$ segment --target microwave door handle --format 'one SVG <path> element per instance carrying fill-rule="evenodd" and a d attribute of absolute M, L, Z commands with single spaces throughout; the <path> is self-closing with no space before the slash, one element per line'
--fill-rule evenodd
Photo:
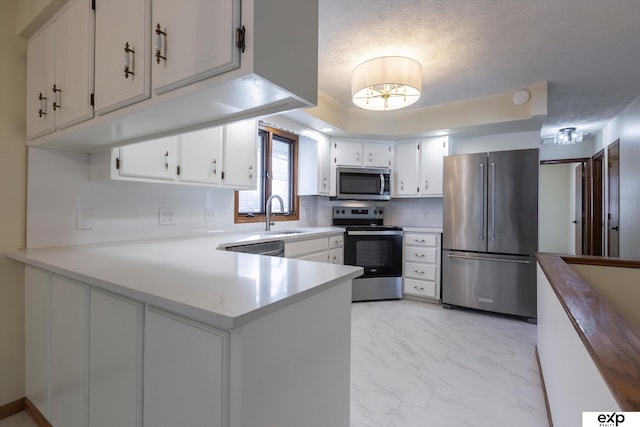
<path fill-rule="evenodd" d="M 380 175 L 380 182 L 381 186 L 380 193 L 378 194 L 382 195 L 384 194 L 385 188 L 385 184 L 384 175 L 382 172 Z"/>

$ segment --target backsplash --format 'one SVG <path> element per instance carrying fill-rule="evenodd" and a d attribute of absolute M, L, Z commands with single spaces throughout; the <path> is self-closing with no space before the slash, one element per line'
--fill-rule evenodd
<path fill-rule="evenodd" d="M 59 151 L 30 147 L 28 165 L 27 218 L 27 248 L 33 248 L 111 242 L 176 236 L 226 230 L 262 230 L 264 223 L 233 224 L 234 191 L 230 189 L 225 189 L 115 181 L 89 181 L 89 154 Z M 275 228 L 286 228 L 315 225 L 315 201 L 304 198 L 301 202 L 301 220 L 276 224 Z M 159 225 L 159 211 L 161 207 L 173 208 L 174 225 Z M 205 210 L 214 210 L 212 219 L 205 221 Z"/>

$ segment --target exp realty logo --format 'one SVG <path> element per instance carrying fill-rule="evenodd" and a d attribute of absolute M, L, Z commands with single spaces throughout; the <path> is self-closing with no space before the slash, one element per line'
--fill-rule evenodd
<path fill-rule="evenodd" d="M 640 427 L 640 412 L 582 412 L 582 427 Z"/>

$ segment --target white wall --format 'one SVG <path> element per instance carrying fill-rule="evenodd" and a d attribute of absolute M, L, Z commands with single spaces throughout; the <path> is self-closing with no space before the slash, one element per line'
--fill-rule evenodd
<path fill-rule="evenodd" d="M 640 259 L 640 133 L 640 98 L 639 97 L 614 119 L 596 136 L 594 146 L 594 153 L 605 148 L 605 166 L 608 161 L 606 147 L 616 140 L 620 138 L 620 222 L 619 226 L 620 244 L 620 257 L 636 259 Z M 605 169 L 605 210 L 607 197 L 606 167 Z"/>
<path fill-rule="evenodd" d="M 450 150 L 451 154 L 462 154 L 495 151 L 501 151 L 523 149 L 536 148 L 540 148 L 540 136 L 539 132 L 522 132 L 518 133 L 514 133 L 462 138 L 450 137 Z"/>
<path fill-rule="evenodd" d="M 264 223 L 234 224 L 234 191 L 229 189 L 194 187 L 160 184 L 89 180 L 89 154 L 58 151 L 31 147 L 29 151 L 29 170 L 27 204 L 27 247 L 32 248 L 108 242 L 165 237 L 228 230 L 261 230 Z M 92 210 L 93 226 L 90 230 L 76 230 L 76 212 L 79 208 Z M 158 225 L 158 211 L 160 207 L 175 207 L 175 225 Z M 294 227 L 311 223 L 312 218 L 307 220 L 276 223 L 276 228 Z M 314 202 L 303 197 L 301 214 L 312 212 Z M 205 223 L 205 209 L 215 209 L 215 220 L 211 223 Z"/>
<path fill-rule="evenodd" d="M 16 16 L 19 0 L 10 0 L 1 2 L 0 23 L 0 50 L 2 57 L 0 68 L 0 80 L 4 83 L 0 100 L 0 253 L 24 246 L 25 224 L 26 141 L 25 126 L 26 56 L 26 42 L 15 34 Z M 24 393 L 24 271 L 23 265 L 0 255 L 0 406 L 23 397 Z"/>

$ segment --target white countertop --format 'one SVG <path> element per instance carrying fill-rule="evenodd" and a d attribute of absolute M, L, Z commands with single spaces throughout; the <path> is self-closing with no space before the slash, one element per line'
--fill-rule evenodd
<path fill-rule="evenodd" d="M 357 267 L 222 251 L 217 249 L 239 241 L 252 242 L 275 240 L 292 241 L 325 236 L 343 231 L 332 227 L 306 229 L 309 233 L 281 236 L 276 229 L 271 234 L 223 233 L 202 236 L 95 245 L 37 249 L 22 249 L 7 254 L 10 258 L 72 279 L 108 290 L 200 321 L 222 329 L 232 329 L 345 281 L 360 276 L 363 268 Z"/>
<path fill-rule="evenodd" d="M 443 233 L 443 229 L 441 228 L 427 227 L 420 227 L 408 226 L 410 227 L 403 226 L 403 231 L 408 232 L 414 232 L 435 233 Z"/>

